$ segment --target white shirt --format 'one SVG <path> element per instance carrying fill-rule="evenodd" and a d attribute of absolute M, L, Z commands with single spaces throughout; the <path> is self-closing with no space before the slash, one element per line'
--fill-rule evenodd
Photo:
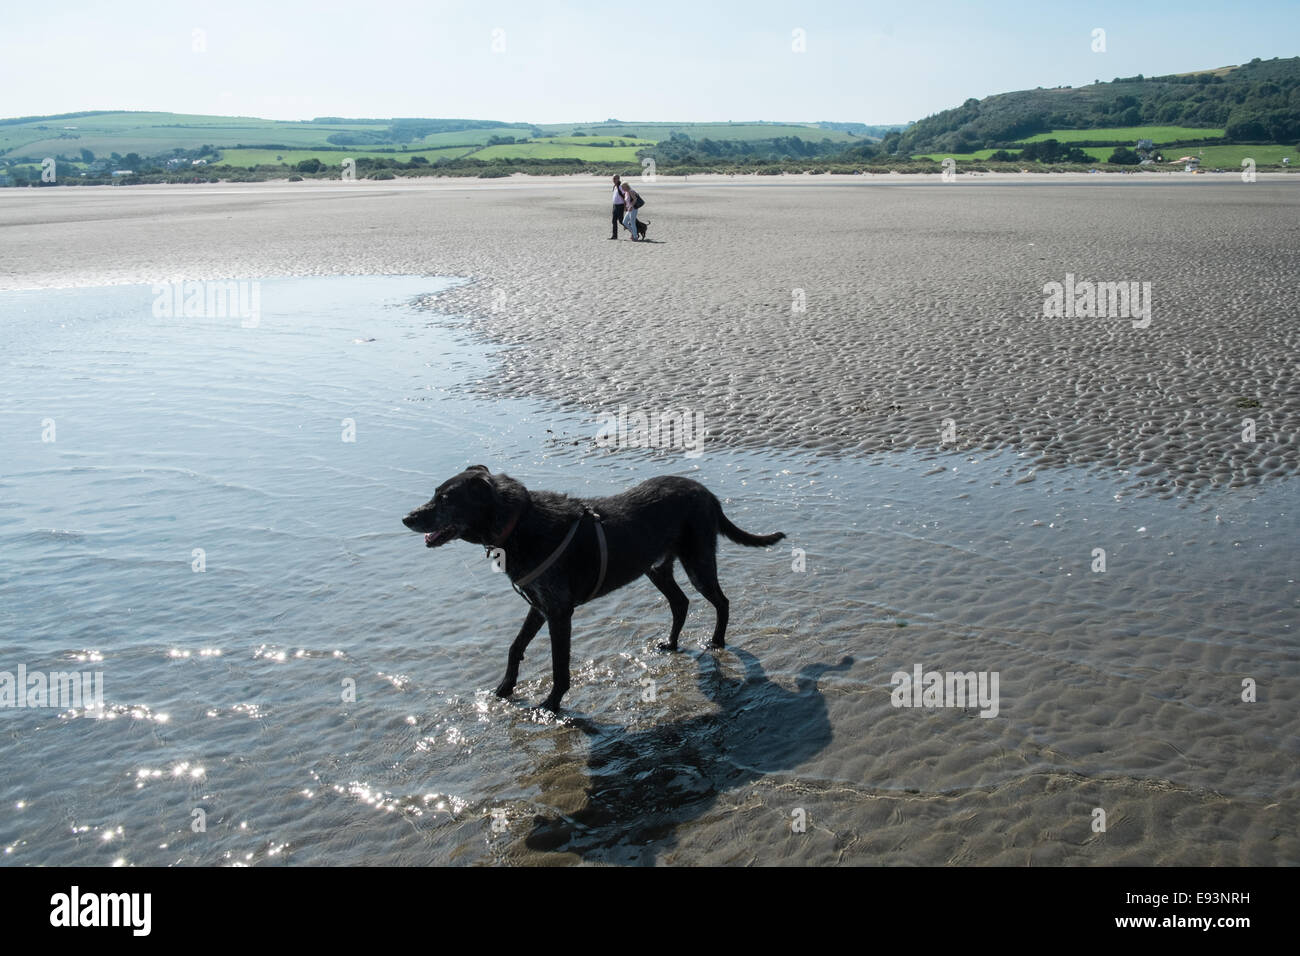
<path fill-rule="evenodd" d="M 622 193 L 619 187 L 615 186 L 613 192 L 613 205 L 622 205 L 625 201 Z"/>

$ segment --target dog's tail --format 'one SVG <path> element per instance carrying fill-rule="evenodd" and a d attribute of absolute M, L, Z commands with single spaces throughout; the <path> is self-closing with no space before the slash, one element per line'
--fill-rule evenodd
<path fill-rule="evenodd" d="M 735 525 L 723 514 L 719 505 L 719 530 L 732 541 L 739 544 L 754 547 L 769 546 L 785 538 L 785 534 L 781 532 L 765 535 L 757 535 L 746 532 Z"/>

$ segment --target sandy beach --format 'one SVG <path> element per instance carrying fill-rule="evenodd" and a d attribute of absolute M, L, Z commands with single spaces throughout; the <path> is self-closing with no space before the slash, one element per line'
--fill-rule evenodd
<path fill-rule="evenodd" d="M 454 863 L 1277 865 L 1300 863 L 1295 553 L 1300 178 L 1262 174 L 1249 186 L 1235 176 L 756 177 L 643 183 L 650 242 L 609 241 L 608 185 L 587 178 L 0 190 L 0 291 L 59 290 L 211 278 L 265 279 L 263 327 L 156 319 L 141 289 L 4 297 L 17 337 L 2 372 L 15 383 L 4 436 L 20 457 L 0 506 L 0 573 L 16 624 L 3 651 L 47 668 L 100 653 L 124 720 L 25 723 L 0 746 L 0 761 L 39 767 L 46 752 L 78 769 L 12 783 L 5 797 L 37 809 L 0 822 L 16 863 Z M 698 474 L 744 527 L 785 531 L 806 556 L 723 545 L 719 561 L 733 610 L 726 653 L 703 650 L 712 613 L 694 593 L 681 656 L 655 652 L 668 622 L 662 598 L 642 581 L 583 609 L 575 622 L 573 722 L 546 722 L 525 708 L 549 682 L 544 637 L 528 657 L 516 702 L 489 696 L 524 608 L 468 544 L 429 553 L 396 520 L 469 455 L 537 487 L 604 495 L 652 473 Z M 710 444 L 699 460 L 596 448 L 595 414 L 622 407 L 702 412 Z M 890 675 L 917 667 L 1001 674 L 1000 712 L 986 720 L 969 708 L 912 709 L 891 703 Z M 1149 313 L 1044 316 L 1051 285 L 1136 282 Z M 316 276 L 444 276 L 468 279 L 406 311 L 374 307 L 379 284 L 280 283 L 279 278 Z M 189 833 L 188 807 L 202 801 L 227 823 L 204 839 Z M 360 702 L 339 704 L 339 673 L 360 675 Z M 191 574 L 191 548 L 207 547 L 212 572 Z M 37 423 L 59 419 L 59 444 L 41 445 Z M 360 444 L 338 439 L 345 415 L 359 421 Z M 1243 678 L 1258 682 L 1258 702 L 1242 701 Z M 509 833 L 486 829 L 505 807 Z"/>
<path fill-rule="evenodd" d="M 482 387 L 496 394 L 538 394 L 579 408 L 683 406 L 704 414 L 713 439 L 730 445 L 866 452 L 910 447 L 1025 451 L 1029 468 L 1073 462 L 1125 470 L 1138 485 L 1185 492 L 1295 473 L 1300 394 L 1292 371 L 1298 343 L 1293 260 L 1300 241 L 1300 178 L 1265 174 L 1249 185 L 1234 175 L 1022 176 L 989 174 L 943 183 L 938 176 L 708 178 L 643 184 L 651 243 L 610 242 L 603 182 L 581 177 L 548 180 L 315 183 L 0 191 L 0 288 L 14 289 L 191 279 L 346 274 L 442 274 L 473 279 L 437 305 L 467 315 L 491 340 L 517 347 Z M 1138 329 L 1128 316 L 1045 318 L 1044 288 L 1075 281 L 1149 283 L 1150 324 Z M 1246 418 L 1254 420 L 1256 443 L 1241 442 Z"/>

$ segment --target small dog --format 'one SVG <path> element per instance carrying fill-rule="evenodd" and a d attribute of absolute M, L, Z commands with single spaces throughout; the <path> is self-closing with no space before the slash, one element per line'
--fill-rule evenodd
<path fill-rule="evenodd" d="M 738 544 L 754 547 L 770 546 L 786 536 L 782 533 L 754 536 L 728 521 L 717 498 L 698 481 L 672 476 L 652 478 L 617 496 L 584 500 L 546 491 L 529 492 L 520 482 L 503 474 L 492 475 L 484 465 L 475 465 L 439 485 L 432 499 L 402 519 L 407 528 L 424 534 L 426 547 L 435 548 L 457 538 L 482 546 L 503 565 L 514 587 L 531 607 L 509 651 L 506 674 L 495 693 L 504 699 L 512 695 L 524 651 L 546 621 L 552 648 L 553 687 L 543 706 L 556 711 L 569 686 L 571 619 L 575 607 L 609 593 L 645 574 L 667 598 L 674 619 L 669 639 L 660 649 L 675 651 L 689 603 L 673 576 L 673 560 L 680 560 L 693 586 L 714 606 L 717 618 L 711 644 L 723 648 L 730 604 L 718 585 L 715 547 L 719 532 Z"/>

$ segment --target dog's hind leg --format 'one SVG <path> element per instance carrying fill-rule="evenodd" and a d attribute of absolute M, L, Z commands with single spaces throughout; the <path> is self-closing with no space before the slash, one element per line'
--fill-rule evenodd
<path fill-rule="evenodd" d="M 646 575 L 668 600 L 673 618 L 672 630 L 668 642 L 659 644 L 659 649 L 676 651 L 679 637 L 688 611 L 689 600 L 673 578 L 673 560 L 671 556 L 667 561 L 648 570 Z"/>
<path fill-rule="evenodd" d="M 527 647 L 536 635 L 545 619 L 543 614 L 537 609 L 531 607 L 519 633 L 510 647 L 506 674 L 494 693 L 499 697 L 507 698 L 512 695 L 518 676 L 519 666 Z"/>
<path fill-rule="evenodd" d="M 548 618 L 548 627 L 552 651 L 553 685 L 552 690 L 542 706 L 550 711 L 557 711 L 562 697 L 570 687 L 570 644 L 572 607 L 562 613 L 552 612 Z"/>
<path fill-rule="evenodd" d="M 717 619 L 711 645 L 717 647 L 725 647 L 725 634 L 729 617 L 729 602 L 721 590 L 717 577 L 716 556 L 712 547 L 695 548 L 690 554 L 680 554 L 679 557 L 691 583 L 715 608 Z"/>

